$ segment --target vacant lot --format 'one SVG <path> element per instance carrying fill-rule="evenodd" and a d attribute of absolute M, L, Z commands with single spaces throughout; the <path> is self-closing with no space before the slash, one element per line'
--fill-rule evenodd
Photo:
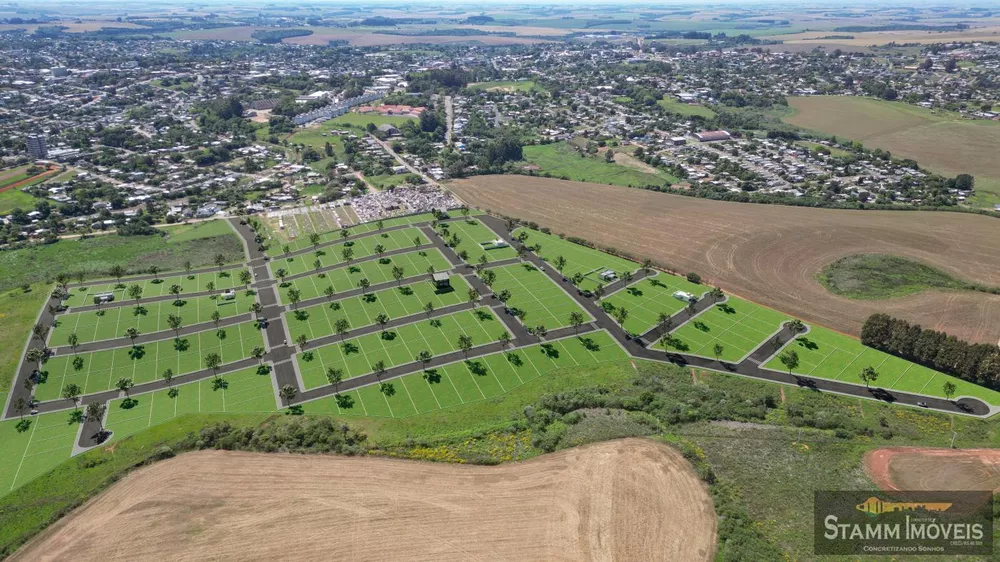
<path fill-rule="evenodd" d="M 662 172 L 651 174 L 618 164 L 607 162 L 603 154 L 583 156 L 567 142 L 558 142 L 553 144 L 526 146 L 524 150 L 524 158 L 528 163 L 537 167 L 540 174 L 549 174 L 555 177 L 565 177 L 572 180 L 597 182 L 625 186 L 663 185 L 672 183 L 677 180 Z"/>
<path fill-rule="evenodd" d="M 929 491 L 948 490 L 995 490 L 1000 488 L 1000 451 L 993 449 L 966 449 L 962 450 L 910 447 L 889 447 L 870 451 L 865 457 L 865 467 L 874 482 L 881 488 L 887 490 L 925 490 Z"/>
<path fill-rule="evenodd" d="M 956 114 L 925 109 L 900 102 L 887 102 L 866 98 L 842 96 L 789 97 L 789 105 L 797 112 L 785 120 L 790 123 L 808 129 L 860 141 L 867 146 L 885 149 L 900 157 L 914 158 L 922 167 L 946 176 L 968 173 L 975 177 L 977 190 L 984 192 L 974 201 L 981 206 L 989 206 L 1000 201 L 1000 161 L 997 157 L 997 147 L 1000 143 L 1000 124 L 990 121 L 960 120 Z"/>
<path fill-rule="evenodd" d="M 720 202 L 617 187 L 520 176 L 481 176 L 451 183 L 450 188 L 472 205 L 533 221 L 566 234 L 585 238 L 606 247 L 611 246 L 639 257 L 647 256 L 678 272 L 698 271 L 710 285 L 719 284 L 722 288 L 803 319 L 857 335 L 869 314 L 881 311 L 974 341 L 997 342 L 1000 337 L 1000 296 L 966 292 L 927 291 L 907 297 L 877 301 L 857 301 L 833 295 L 815 279 L 825 265 L 848 254 L 883 253 L 910 257 L 962 279 L 993 286 L 1000 284 L 1000 221 L 988 217 L 953 213 L 848 211 Z"/>
<path fill-rule="evenodd" d="M 936 269 L 917 262 L 900 257 L 877 254 L 862 254 L 844 257 L 828 265 L 819 276 L 819 280 L 830 290 L 839 295 L 857 299 L 878 299 L 904 296 L 932 288 L 943 288 L 960 289 L 967 285 Z"/>
<path fill-rule="evenodd" d="M 716 517 L 710 496 L 688 463 L 674 450 L 652 441 L 629 439 L 576 448 L 516 464 L 490 467 L 421 463 L 389 459 L 216 452 L 190 453 L 136 472 L 50 529 L 12 558 L 23 560 L 70 557 L 89 560 L 182 559 L 210 556 L 222 559 L 271 559 L 286 555 L 290 547 L 302 559 L 320 559 L 335 551 L 339 557 L 359 560 L 422 559 L 523 559 L 712 560 L 715 551 Z"/>

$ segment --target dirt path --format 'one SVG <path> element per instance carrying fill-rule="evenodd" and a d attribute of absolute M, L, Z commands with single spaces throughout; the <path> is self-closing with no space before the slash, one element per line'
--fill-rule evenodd
<path fill-rule="evenodd" d="M 180 560 L 207 559 L 270 560 L 291 555 L 298 559 L 328 559 L 373 560 L 711 560 L 715 554 L 716 516 L 705 487 L 678 452 L 651 440 L 629 439 L 596 444 L 552 454 L 521 463 L 487 467 L 366 458 L 215 452 L 189 453 L 132 474 L 60 522 L 16 554 L 11 560 Z"/>
<path fill-rule="evenodd" d="M 49 177 L 59 173 L 59 169 L 48 169 L 47 171 L 0 188 L 0 193 L 13 189 L 16 189 L 35 182 L 41 179 Z"/>

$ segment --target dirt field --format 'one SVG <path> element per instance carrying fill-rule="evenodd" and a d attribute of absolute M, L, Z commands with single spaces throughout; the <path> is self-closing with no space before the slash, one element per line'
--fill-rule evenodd
<path fill-rule="evenodd" d="M 875 45 L 882 45 L 892 42 L 900 44 L 911 43 L 945 43 L 953 41 L 997 41 L 1000 37 L 1000 27 L 994 26 L 984 26 L 961 31 L 949 31 L 945 32 L 908 30 L 904 31 L 860 32 L 810 31 L 802 33 L 768 36 L 763 38 L 780 40 L 789 45 L 800 44 L 813 46 L 826 45 L 828 49 L 832 49 L 831 42 L 847 46 L 860 47 Z M 821 37 L 851 35 L 851 39 L 822 40 Z M 843 25 L 851 25 L 854 23 L 846 23 Z"/>
<path fill-rule="evenodd" d="M 876 484 L 883 490 L 935 491 L 940 490 L 1000 490 L 1000 449 L 945 449 L 902 447 L 891 447 L 870 451 L 865 457 L 865 470 Z"/>
<path fill-rule="evenodd" d="M 956 213 L 848 211 L 720 202 L 619 187 L 522 176 L 481 176 L 449 183 L 452 191 L 472 205 L 536 222 L 557 232 L 577 236 L 642 257 L 648 257 L 677 272 L 697 271 L 706 281 L 745 297 L 812 322 L 857 335 L 865 318 L 878 310 L 973 341 L 997 342 L 1000 337 L 1000 296 L 969 292 L 925 292 L 903 298 L 875 301 L 852 300 L 831 294 L 815 278 L 826 264 L 852 253 L 877 253 L 902 255 L 921 261 L 963 279 L 1000 286 L 1000 219 Z"/>
<path fill-rule="evenodd" d="M 60 522 L 16 554 L 11 560 L 77 560 L 208 559 L 271 560 L 292 555 L 297 559 L 324 559 L 377 560 L 712 560 L 716 543 L 716 515 L 705 487 L 678 452 L 652 441 L 633 439 L 596 444 L 540 457 L 523 463 L 489 467 L 438 464 L 384 459 L 217 452 L 192 452 L 134 473 Z"/>

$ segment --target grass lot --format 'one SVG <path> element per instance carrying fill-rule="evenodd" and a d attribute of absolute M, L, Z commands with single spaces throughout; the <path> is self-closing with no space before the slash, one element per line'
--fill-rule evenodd
<path fill-rule="evenodd" d="M 719 357 L 723 361 L 737 362 L 766 340 L 770 336 L 780 329 L 782 323 L 792 318 L 773 310 L 730 295 L 728 301 L 712 307 L 673 331 L 666 349 L 707 357 L 715 357 L 713 349 L 716 344 L 723 345 L 723 350 Z M 663 345 L 658 342 L 655 346 L 662 349 Z"/>
<path fill-rule="evenodd" d="M 428 320 L 423 320 L 379 333 L 369 334 L 301 353 L 295 357 L 306 389 L 328 385 L 326 371 L 329 366 L 343 369 L 345 380 L 371 373 L 376 362 L 383 361 L 386 368 L 412 363 L 419 352 L 426 349 L 436 356 L 458 350 L 457 338 L 462 334 L 469 335 L 475 347 L 495 341 L 507 329 L 486 307 L 473 311 L 465 311 Z"/>
<path fill-rule="evenodd" d="M 18 288 L 0 294 L 0 354 L 0 393 L 9 389 L 24 348 L 25 342 L 50 290 L 49 286 L 37 284 L 27 293 Z M 0 484 L 0 491 L 4 490 Z"/>
<path fill-rule="evenodd" d="M 528 92 L 541 91 L 545 90 L 535 82 L 530 80 L 522 81 L 497 81 L 473 83 L 468 86 L 470 89 L 503 91 L 514 92 Z"/>
<path fill-rule="evenodd" d="M 553 177 L 564 178 L 571 180 L 625 186 L 663 185 L 672 183 L 675 179 L 664 173 L 651 174 L 613 163 L 606 162 L 603 156 L 582 156 L 568 142 L 558 142 L 550 144 L 525 146 L 523 150 L 524 159 L 529 163 L 539 167 L 539 174 L 548 174 Z"/>
<path fill-rule="evenodd" d="M 7 215 L 15 209 L 20 208 L 26 210 L 33 210 L 38 202 L 43 200 L 24 192 L 19 188 L 12 188 L 0 193 L 0 215 Z"/>
<path fill-rule="evenodd" d="M 263 337 L 252 321 L 216 330 L 212 329 L 182 337 L 178 340 L 172 338 L 138 345 L 85 353 L 60 355 L 50 359 L 43 365 L 43 376 L 35 390 L 36 398 L 43 401 L 60 399 L 63 386 L 76 382 L 86 395 L 112 389 L 119 378 L 131 378 L 136 385 L 158 380 L 166 369 L 171 368 L 176 376 L 205 369 L 204 358 L 209 353 L 219 353 L 224 364 L 250 357 L 250 351 L 256 346 L 263 346 Z M 78 370 L 73 363 L 79 357 L 83 362 Z"/>
<path fill-rule="evenodd" d="M 856 254 L 839 259 L 828 265 L 816 277 L 827 289 L 836 294 L 855 299 L 881 299 L 905 296 L 928 289 L 966 289 L 967 284 L 933 267 L 899 256 L 879 254 Z"/>
<path fill-rule="evenodd" d="M 70 333 L 76 333 L 80 343 L 84 343 L 125 337 L 125 331 L 131 327 L 137 328 L 141 335 L 170 330 L 167 320 L 170 314 L 181 315 L 184 327 L 211 321 L 212 312 L 218 311 L 222 319 L 250 312 L 250 306 L 255 300 L 255 295 L 238 289 L 234 300 L 226 300 L 213 296 L 186 298 L 181 294 L 179 301 L 169 300 L 145 303 L 138 310 L 132 305 L 106 307 L 99 311 L 87 311 L 58 315 L 48 342 L 53 346 L 65 346 Z"/>
<path fill-rule="evenodd" d="M 283 245 L 287 245 L 292 252 L 311 247 L 308 236 L 303 236 L 295 240 L 283 244 L 279 242 L 272 241 L 267 250 L 267 254 L 273 258 L 283 255 Z M 429 214 L 417 214 L 383 220 L 383 228 L 430 221 L 434 218 Z M 357 235 L 378 231 L 377 222 L 359 224 L 348 228 L 349 235 Z M 340 230 L 331 230 L 320 234 L 320 244 L 341 240 Z"/>
<path fill-rule="evenodd" d="M 243 262 L 245 258 L 242 243 L 237 235 L 225 221 L 218 220 L 163 228 L 166 236 L 147 236 L 127 237 L 115 235 L 104 235 L 81 240 L 64 240 L 48 245 L 37 245 L 15 250 L 0 252 L 0 292 L 26 283 L 49 282 L 59 273 L 82 271 L 89 277 L 107 277 L 107 270 L 118 263 L 134 273 L 144 272 L 153 264 L 165 271 L 182 270 L 185 262 L 190 261 L 194 267 L 213 266 L 216 254 L 222 254 L 227 263 Z"/>
<path fill-rule="evenodd" d="M 171 397 L 168 389 L 135 396 L 130 403 L 120 399 L 109 402 L 106 427 L 114 433 L 114 439 L 118 440 L 186 414 L 199 413 L 262 413 L 275 412 L 277 408 L 275 394 L 269 369 L 265 366 L 264 370 L 250 368 L 222 375 L 225 385 L 215 383 L 213 378 L 174 387 L 177 392 L 176 397 Z"/>
<path fill-rule="evenodd" d="M 684 103 L 671 97 L 666 97 L 656 103 L 667 111 L 673 113 L 684 116 L 698 116 L 707 119 L 713 119 L 717 114 L 711 109 L 700 104 L 692 104 Z"/>
<path fill-rule="evenodd" d="M 855 384 L 864 384 L 858 376 L 865 367 L 875 367 L 880 377 L 871 385 L 881 388 L 944 398 L 943 385 L 950 380 L 956 387 L 955 399 L 964 396 L 976 397 L 989 404 L 1000 406 L 1000 393 L 932 370 L 863 345 L 856 339 L 824 328 L 812 326 L 810 332 L 796 340 L 794 347 L 788 347 L 798 352 L 799 366 L 792 372 L 813 377 L 844 381 Z M 778 356 L 766 363 L 767 368 L 782 371 L 788 370 L 781 362 Z"/>
<path fill-rule="evenodd" d="M 688 281 L 684 277 L 661 273 L 651 278 L 645 278 L 625 289 L 604 298 L 602 302 L 615 308 L 624 308 L 629 312 L 623 327 L 629 332 L 641 335 L 658 324 L 659 313 L 672 315 L 683 310 L 687 303 L 672 296 L 675 291 L 684 291 L 699 297 L 710 289 L 703 285 L 697 285 Z"/>
<path fill-rule="evenodd" d="M 365 176 L 365 179 L 369 184 L 377 189 L 382 190 L 397 186 L 406 183 L 406 179 L 409 174 L 406 173 L 402 174 L 391 174 L 371 176 Z"/>
<path fill-rule="evenodd" d="M 376 255 L 375 247 L 381 245 L 387 251 L 427 244 L 429 239 L 417 228 L 405 228 L 405 229 L 379 233 L 338 244 L 318 249 L 312 253 L 288 257 L 278 257 L 273 259 L 270 266 L 272 273 L 276 273 L 278 269 L 285 269 L 289 276 L 316 270 L 315 261 L 320 261 L 320 267 L 326 267 L 345 262 L 343 251 L 346 245 L 353 249 L 353 259 L 363 258 Z M 419 238 L 419 245 L 415 242 Z"/>
<path fill-rule="evenodd" d="M 142 296 L 144 298 L 168 295 L 170 287 L 175 284 L 180 286 L 185 294 L 207 291 L 207 283 L 214 283 L 214 290 L 222 290 L 237 287 L 243 287 L 240 283 L 239 275 L 242 268 L 190 275 L 186 274 L 162 276 L 157 280 L 149 280 L 131 281 L 127 278 L 122 278 L 122 284 L 127 288 L 119 288 L 117 281 L 82 287 L 71 288 L 69 297 L 63 303 L 70 307 L 88 306 L 94 304 L 93 295 L 106 292 L 115 292 L 115 301 L 130 300 L 126 292 L 128 287 L 132 285 L 138 285 L 143 289 Z"/>
<path fill-rule="evenodd" d="M 462 275 L 451 275 L 451 290 L 437 290 L 430 281 L 421 281 L 400 287 L 369 293 L 365 296 L 357 296 L 325 304 L 304 308 L 285 314 L 285 318 L 292 341 L 296 341 L 302 333 L 310 340 L 335 333 L 334 323 L 341 318 L 347 318 L 352 329 L 376 324 L 375 318 L 380 314 L 386 314 L 391 320 L 422 313 L 426 303 L 432 303 L 436 309 L 461 303 L 468 302 L 468 291 L 470 287 Z"/>
<path fill-rule="evenodd" d="M 525 243 L 529 246 L 541 245 L 541 249 L 535 253 L 545 261 L 553 264 L 560 255 L 566 260 L 566 264 L 562 271 L 564 276 L 571 278 L 578 273 L 584 274 L 584 281 L 580 283 L 579 287 L 587 290 L 593 290 L 597 285 L 603 283 L 598 274 L 609 269 L 621 273 L 627 271 L 634 272 L 639 268 L 637 263 L 566 240 L 557 236 L 525 228 L 516 229 L 513 235 L 518 236 L 522 231 L 529 233 Z"/>
<path fill-rule="evenodd" d="M 393 390 L 385 394 L 376 386 L 370 386 L 304 404 L 306 413 L 327 413 L 339 415 L 405 418 L 421 414 L 436 413 L 453 418 L 453 428 L 461 430 L 481 421 L 480 412 L 462 407 L 484 402 L 497 403 L 509 393 L 558 369 L 565 368 L 568 377 L 573 370 L 627 358 L 626 354 L 606 332 L 602 331 L 486 356 L 412 374 L 389 381 Z M 413 419 L 415 424 L 424 425 L 435 418 L 422 418 Z M 475 407 L 490 408 L 486 403 Z"/>
<path fill-rule="evenodd" d="M 331 121 L 326 121 L 318 127 L 301 128 L 295 133 L 288 137 L 289 143 L 295 143 L 312 147 L 323 156 L 321 160 L 309 163 L 314 170 L 323 173 L 330 162 L 343 162 L 345 158 L 344 141 L 339 135 L 334 134 L 330 131 L 343 129 Z M 326 142 L 330 144 L 333 150 L 333 156 L 327 157 L 325 151 Z"/>
<path fill-rule="evenodd" d="M 514 258 L 519 254 L 510 246 L 493 248 L 491 243 L 501 237 L 479 221 L 474 219 L 463 220 L 440 223 L 438 231 L 446 241 L 450 241 L 452 235 L 458 235 L 460 243 L 452 248 L 459 254 L 463 251 L 467 253 L 466 262 L 473 264 L 478 264 L 481 256 L 485 256 L 490 262 Z"/>
<path fill-rule="evenodd" d="M 18 427 L 18 420 L 0 421 L 0 463 L 0 495 L 6 494 L 36 477 L 50 470 L 59 463 L 69 458 L 72 448 L 73 442 L 80 425 L 70 421 L 66 412 L 59 412 L 25 418 L 28 427 Z"/>
<path fill-rule="evenodd" d="M 529 263 L 512 265 L 493 269 L 496 273 L 496 279 L 492 287 L 496 293 L 507 289 L 512 295 L 506 306 L 523 312 L 522 322 L 527 326 L 543 326 L 549 330 L 570 326 L 569 316 L 573 312 L 580 312 L 587 321 L 591 319 L 590 315 L 580 307 L 572 297 L 566 293 L 542 272 Z"/>
<path fill-rule="evenodd" d="M 838 147 L 832 146 L 828 146 L 818 143 L 800 140 L 794 142 L 795 145 L 809 149 L 811 151 L 815 151 L 819 149 L 825 149 L 830 151 L 830 156 L 837 157 L 842 157 L 849 156 L 850 152 Z"/>
<path fill-rule="evenodd" d="M 279 296 L 283 302 L 289 302 L 287 289 L 293 286 L 300 291 L 302 301 L 325 295 L 324 291 L 327 286 L 333 286 L 336 293 L 359 288 L 360 279 L 366 278 L 373 285 L 394 280 L 392 273 L 393 266 L 403 267 L 405 277 L 410 277 L 426 273 L 431 266 L 436 271 L 445 271 L 451 268 L 450 263 L 437 248 L 426 250 L 414 251 L 380 259 L 360 262 L 344 267 L 290 281 L 279 288 Z"/>
<path fill-rule="evenodd" d="M 372 123 L 376 126 L 386 124 L 390 124 L 399 127 L 409 121 L 413 121 L 415 118 L 407 116 L 371 114 L 348 113 L 329 121 L 332 127 L 337 128 L 348 127 L 365 130 L 368 124 Z"/>
<path fill-rule="evenodd" d="M 992 208 L 993 204 L 1000 203 L 1000 159 L 996 158 L 996 148 L 1000 143 L 1000 123 L 990 121 L 961 119 L 959 115 L 942 110 L 931 110 L 899 102 L 890 102 L 854 96 L 811 96 L 787 98 L 795 112 L 784 120 L 794 125 L 828 134 L 860 141 L 867 146 L 888 150 L 895 156 L 915 159 L 921 166 L 940 174 L 951 177 L 961 173 L 970 173 L 976 178 L 976 197 L 970 200 L 970 204 Z"/>

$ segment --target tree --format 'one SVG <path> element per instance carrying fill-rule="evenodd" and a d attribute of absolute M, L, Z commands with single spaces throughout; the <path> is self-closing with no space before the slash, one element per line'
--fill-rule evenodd
<path fill-rule="evenodd" d="M 648 275 L 651 273 L 653 265 L 652 260 L 647 258 L 642 261 L 641 268 L 643 270 L 644 274 Z"/>
<path fill-rule="evenodd" d="M 216 287 L 214 281 L 208 281 L 205 286 L 205 290 L 208 292 L 214 292 Z"/>
<path fill-rule="evenodd" d="M 554 261 L 554 264 L 557 270 L 561 273 L 566 265 L 567 261 L 562 255 L 558 255 Z"/>
<path fill-rule="evenodd" d="M 388 323 L 390 319 L 388 315 L 384 313 L 379 313 L 376 317 L 376 321 L 380 326 L 381 330 L 384 335 L 385 332 L 385 327 L 387 323 Z"/>
<path fill-rule="evenodd" d="M 404 276 L 405 272 L 404 268 L 402 266 L 394 265 L 392 269 L 392 274 L 393 278 L 397 281 L 397 285 L 399 285 Z"/>
<path fill-rule="evenodd" d="M 33 338 L 44 342 L 45 339 L 48 332 L 48 328 L 45 324 L 38 323 L 33 326 L 32 330 L 32 334 Z"/>
<path fill-rule="evenodd" d="M 427 315 L 428 317 L 432 314 L 434 310 L 434 306 L 433 302 L 427 302 L 424 306 L 424 311 Z"/>
<path fill-rule="evenodd" d="M 486 269 L 481 272 L 481 277 L 484 283 L 488 286 L 492 288 L 492 284 L 496 281 L 496 272 L 491 269 Z"/>
<path fill-rule="evenodd" d="M 167 386 L 170 386 L 174 374 L 171 368 L 166 368 L 161 376 Z"/>
<path fill-rule="evenodd" d="M 624 330 L 624 323 L 629 315 L 628 310 L 623 307 L 619 307 L 614 310 L 614 314 L 615 318 Z"/>
<path fill-rule="evenodd" d="M 220 320 L 221 320 L 221 315 L 218 310 L 214 310 L 210 316 L 210 317 L 216 328 L 218 328 Z"/>
<path fill-rule="evenodd" d="M 246 289 L 252 281 L 252 276 L 249 270 L 243 269 L 240 273 L 240 279 L 241 285 L 242 283 Z"/>
<path fill-rule="evenodd" d="M 250 310 L 255 316 L 255 318 L 259 320 L 260 315 L 263 310 L 263 306 L 259 302 L 255 302 L 250 305 Z"/>
<path fill-rule="evenodd" d="M 100 402 L 92 402 L 87 405 L 86 412 L 87 419 L 96 421 L 99 429 L 98 434 L 104 434 L 103 419 L 106 409 L 105 404 Z"/>
<path fill-rule="evenodd" d="M 602 297 L 605 291 L 605 288 L 603 284 L 599 284 L 595 287 L 594 292 L 595 298 L 599 301 Z"/>
<path fill-rule="evenodd" d="M 132 378 L 122 377 L 117 381 L 116 385 L 116 389 L 126 394 L 126 400 L 130 400 L 129 392 L 134 385 Z"/>
<path fill-rule="evenodd" d="M 788 329 L 794 333 L 800 333 L 805 331 L 805 325 L 801 320 L 797 319 L 792 319 L 785 324 Z"/>
<path fill-rule="evenodd" d="M 340 232 L 341 239 L 347 241 L 345 240 L 350 236 L 349 229 L 346 228 L 342 228 Z"/>
<path fill-rule="evenodd" d="M 182 290 L 181 286 L 177 284 L 172 284 L 169 289 L 169 293 L 175 297 L 175 305 L 179 300 L 179 295 L 181 294 Z"/>
<path fill-rule="evenodd" d="M 217 372 L 222 363 L 221 356 L 217 353 L 213 352 L 208 354 L 204 357 L 204 361 L 206 368 L 213 370 L 213 375 L 217 377 L 218 373 Z"/>
<path fill-rule="evenodd" d="M 945 61 L 944 66 L 944 70 L 949 73 L 954 72 L 958 67 L 957 60 L 954 58 L 950 58 Z"/>
<path fill-rule="evenodd" d="M 296 338 L 296 342 L 304 351 L 304 346 L 307 344 L 308 340 L 306 335 L 305 334 L 301 334 Z"/>
<path fill-rule="evenodd" d="M 317 259 L 313 261 L 313 266 L 316 271 L 318 271 L 322 267 L 322 263 L 321 260 Z"/>
<path fill-rule="evenodd" d="M 133 284 L 128 288 L 127 292 L 129 297 L 136 301 L 136 306 L 140 305 L 139 304 L 143 294 L 143 290 L 141 286 L 137 284 Z"/>
<path fill-rule="evenodd" d="M 83 391 L 77 383 L 70 383 L 65 385 L 62 391 L 62 394 L 64 398 L 71 401 L 76 409 L 78 410 L 78 400 Z"/>
<path fill-rule="evenodd" d="M 314 232 L 309 234 L 309 239 L 310 243 L 314 248 L 318 246 L 320 242 L 320 236 L 319 234 Z"/>
<path fill-rule="evenodd" d="M 74 332 L 69 334 L 67 340 L 68 344 L 71 348 L 75 354 L 77 349 L 79 345 L 79 336 Z"/>
<path fill-rule="evenodd" d="M 345 318 L 341 318 L 335 321 L 335 330 L 337 334 L 341 336 L 343 342 L 346 335 L 350 329 L 350 325 L 349 321 Z"/>
<path fill-rule="evenodd" d="M 373 248 L 377 256 L 381 259 L 386 250 L 384 246 L 381 244 L 375 244 L 377 245 Z"/>
<path fill-rule="evenodd" d="M 874 382 L 879 378 L 879 374 L 874 367 L 868 366 L 863 369 L 859 375 L 860 380 L 866 384 L 866 388 L 870 386 L 870 383 Z"/>
<path fill-rule="evenodd" d="M 341 253 L 344 260 L 349 264 L 352 260 L 354 255 L 354 251 L 352 247 L 344 247 Z"/>
<path fill-rule="evenodd" d="M 954 395 L 956 391 L 956 385 L 950 381 L 946 381 L 943 385 L 942 389 L 946 399 L 950 401 Z"/>
<path fill-rule="evenodd" d="M 381 381 L 381 378 L 384 374 L 386 370 L 385 364 L 383 360 L 378 360 L 373 367 L 373 371 L 377 379 Z"/>
<path fill-rule="evenodd" d="M 779 356 L 780 362 L 788 369 L 789 375 L 799 364 L 799 357 L 797 353 L 794 349 L 788 349 Z"/>
<path fill-rule="evenodd" d="M 579 286 L 580 282 L 581 284 L 585 278 L 583 274 L 580 272 L 576 272 L 572 277 L 570 281 L 575 286 Z"/>
<path fill-rule="evenodd" d="M 36 364 L 36 370 L 40 372 L 41 370 L 41 365 L 44 360 L 46 356 L 45 352 L 39 348 L 31 348 L 26 355 L 26 360 L 27 360 Z M 28 380 L 32 380 L 30 376 Z"/>
<path fill-rule="evenodd" d="M 288 290 L 287 294 L 289 302 L 293 305 L 293 309 L 297 309 L 297 305 L 301 299 L 301 293 L 297 288 L 293 287 Z"/>
<path fill-rule="evenodd" d="M 466 358 L 468 357 L 468 353 L 471 349 L 473 345 L 473 341 L 471 337 L 464 333 L 459 335 L 457 342 L 458 347 L 463 353 Z"/>
<path fill-rule="evenodd" d="M 333 286 L 329 285 L 324 288 L 324 292 L 325 296 L 332 300 L 332 299 L 335 295 L 335 290 Z"/>
<path fill-rule="evenodd" d="M 140 334 L 138 329 L 134 327 L 130 327 L 125 331 L 125 336 L 130 339 L 133 347 L 135 347 L 135 340 Z"/>
<path fill-rule="evenodd" d="M 290 384 L 286 384 L 281 387 L 280 392 L 281 397 L 284 401 L 286 405 L 290 405 L 292 400 L 296 397 L 297 393 L 297 389 Z"/>
<path fill-rule="evenodd" d="M 109 269 L 110 275 L 116 279 L 118 284 L 121 284 L 121 278 L 126 274 L 125 268 L 120 265 L 116 264 Z"/>
<path fill-rule="evenodd" d="M 363 295 L 367 295 L 367 291 L 370 286 L 370 281 L 366 278 L 362 278 L 358 283 L 359 288 L 361 288 Z"/>
<path fill-rule="evenodd" d="M 422 239 L 418 236 L 414 238 L 414 249 L 419 248 L 422 242 Z"/>
<path fill-rule="evenodd" d="M 487 264 L 488 266 L 489 260 L 485 254 L 481 254 L 477 261 L 477 270 L 481 270 L 486 267 Z"/>
<path fill-rule="evenodd" d="M 153 276 L 154 280 L 154 282 L 158 282 L 159 281 L 158 276 L 160 269 L 159 267 L 155 265 L 151 265 L 148 269 L 149 274 Z"/>
<path fill-rule="evenodd" d="M 179 331 L 182 325 L 182 320 L 181 316 L 173 314 L 169 314 L 167 319 L 168 327 L 175 332 L 175 338 L 179 338 Z"/>
<path fill-rule="evenodd" d="M 719 287 L 713 287 L 709 292 L 709 296 L 716 302 L 720 301 L 724 298 L 724 294 L 723 290 Z"/>
<path fill-rule="evenodd" d="M 266 352 L 262 346 L 255 346 L 251 351 L 251 356 L 255 359 L 257 359 L 259 364 L 262 363 L 262 360 Z"/>
<path fill-rule="evenodd" d="M 512 297 L 511 292 L 507 289 L 503 289 L 496 295 L 498 300 L 505 305 Z"/>
<path fill-rule="evenodd" d="M 716 343 L 713 348 L 713 353 L 717 361 L 718 361 L 720 357 L 724 350 L 723 346 L 721 344 L 717 343 Z"/>
<path fill-rule="evenodd" d="M 288 275 L 288 271 L 283 268 L 278 268 L 275 273 L 279 278 L 283 285 L 285 277 Z"/>
<path fill-rule="evenodd" d="M 286 258 L 289 256 L 291 249 L 289 245 L 283 245 L 282 249 L 283 253 L 286 257 Z"/>
<path fill-rule="evenodd" d="M 584 323 L 585 319 L 581 313 L 577 311 L 572 311 L 569 316 L 569 322 L 573 327 L 575 333 L 578 333 L 579 327 Z"/>
<path fill-rule="evenodd" d="M 343 370 L 338 368 L 332 367 L 328 367 L 326 371 L 326 375 L 328 380 L 330 384 L 335 386 L 335 392 L 339 392 L 339 385 L 343 380 L 344 375 Z"/>
<path fill-rule="evenodd" d="M 213 261 L 218 268 L 221 273 L 223 267 L 226 262 L 224 254 L 216 254 Z"/>
<path fill-rule="evenodd" d="M 510 333 L 505 330 L 505 331 L 500 334 L 498 340 L 501 344 L 501 348 L 504 349 L 509 345 L 511 341 L 511 337 Z"/>
<path fill-rule="evenodd" d="M 471 304 L 476 308 L 478 304 L 479 297 L 479 293 L 474 288 L 470 288 L 467 293 L 467 297 L 470 304 Z"/>
<path fill-rule="evenodd" d="M 15 399 L 13 403 L 13 407 L 16 413 L 23 419 L 23 413 L 27 410 L 28 404 L 24 398 L 19 396 Z"/>
<path fill-rule="evenodd" d="M 186 272 L 189 276 L 192 269 L 192 264 L 190 260 L 186 260 L 184 264 L 185 273 Z"/>
<path fill-rule="evenodd" d="M 427 366 L 434 356 L 427 350 L 421 350 L 417 355 L 414 360 L 422 364 L 422 368 L 426 371 Z"/>

